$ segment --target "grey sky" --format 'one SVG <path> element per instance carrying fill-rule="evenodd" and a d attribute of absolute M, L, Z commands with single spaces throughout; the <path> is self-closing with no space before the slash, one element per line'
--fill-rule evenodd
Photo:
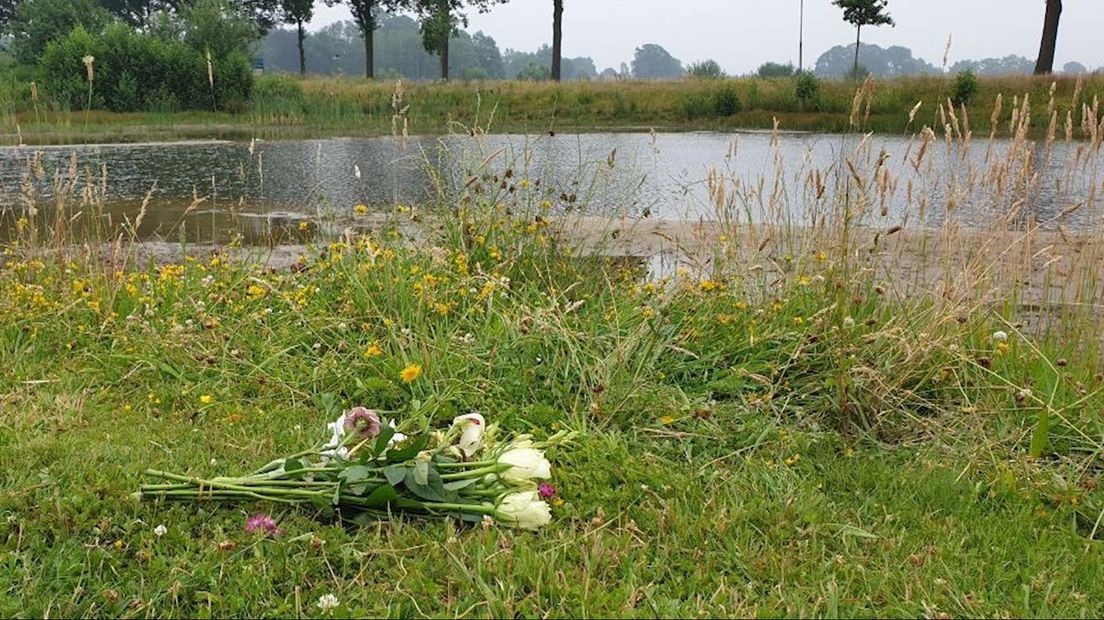
<path fill-rule="evenodd" d="M 797 62 L 798 0 L 565 0 L 564 25 L 564 55 L 569 56 L 591 56 L 600 69 L 631 61 L 634 49 L 642 43 L 659 43 L 684 63 L 713 57 L 730 73 L 747 73 L 766 61 Z M 896 44 L 911 48 L 915 54 L 939 67 L 949 35 L 953 36 L 949 63 L 968 58 L 1001 57 L 1014 53 L 1034 59 L 1039 47 L 1045 0 L 890 0 L 889 7 L 897 27 L 864 28 L 863 41 L 883 45 Z M 508 4 L 495 6 L 489 14 L 471 14 L 470 31 L 481 30 L 495 38 L 501 49 L 532 50 L 551 39 L 551 0 L 511 0 Z M 1104 0 L 1065 0 L 1055 67 L 1073 59 L 1093 69 L 1104 66 Z M 854 41 L 855 30 L 841 20 L 841 11 L 828 0 L 805 0 L 805 64 L 812 65 L 820 54 L 831 46 Z M 349 17 L 345 6 L 318 6 L 312 29 Z"/>

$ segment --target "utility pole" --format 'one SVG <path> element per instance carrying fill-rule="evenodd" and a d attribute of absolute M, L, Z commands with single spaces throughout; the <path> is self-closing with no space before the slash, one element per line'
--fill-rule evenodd
<path fill-rule="evenodd" d="M 803 27 L 804 5 L 804 0 L 800 0 L 799 25 L 799 52 L 798 73 L 800 74 L 803 70 Z"/>

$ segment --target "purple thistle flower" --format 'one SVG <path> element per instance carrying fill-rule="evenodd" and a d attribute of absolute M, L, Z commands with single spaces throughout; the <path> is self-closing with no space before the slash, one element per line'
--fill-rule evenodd
<path fill-rule="evenodd" d="M 556 494 L 556 490 L 554 486 L 547 482 L 541 482 L 538 486 L 538 492 L 539 496 L 543 499 L 547 499 L 552 497 Z"/>
<path fill-rule="evenodd" d="M 261 532 L 266 535 L 276 536 L 283 532 L 278 526 L 276 521 L 270 516 L 258 514 L 247 518 L 245 529 L 247 533 Z"/>
<path fill-rule="evenodd" d="M 345 431 L 351 433 L 356 433 L 369 438 L 377 436 L 380 432 L 381 424 L 379 417 L 376 411 L 358 406 L 345 413 Z"/>

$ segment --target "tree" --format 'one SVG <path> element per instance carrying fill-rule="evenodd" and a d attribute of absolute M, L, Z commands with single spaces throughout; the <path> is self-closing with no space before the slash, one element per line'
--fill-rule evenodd
<path fill-rule="evenodd" d="M 506 2 L 509 0 L 405 0 L 403 6 L 414 10 L 420 17 L 424 48 L 428 52 L 439 55 L 440 77 L 444 80 L 449 80 L 449 39 L 458 32 L 460 25 L 467 26 L 467 17 L 461 10 L 467 5 L 482 13 L 490 10 L 493 5 Z"/>
<path fill-rule="evenodd" d="M 562 45 L 562 28 L 563 0 L 553 0 L 553 31 L 552 44 L 551 79 L 557 82 L 561 81 Z"/>
<path fill-rule="evenodd" d="M 542 64 L 530 63 L 526 68 L 517 74 L 516 79 L 522 81 L 545 81 L 551 78 L 551 73 L 549 67 Z"/>
<path fill-rule="evenodd" d="M 859 76 L 866 69 L 869 74 L 881 78 L 887 78 L 912 75 L 941 73 L 940 68 L 932 65 L 920 58 L 915 57 L 909 48 L 894 46 L 883 48 L 877 45 L 867 43 L 860 46 Z M 815 73 L 821 78 L 842 78 L 855 75 L 853 44 L 834 46 L 819 56 L 815 63 Z"/>
<path fill-rule="evenodd" d="M 381 12 L 390 12 L 400 9 L 405 3 L 401 0 L 346 0 L 355 22 L 360 30 L 363 38 L 365 53 L 365 78 L 374 79 L 375 74 L 374 67 L 375 63 L 374 52 L 374 33 L 378 26 L 377 19 Z"/>
<path fill-rule="evenodd" d="M 241 4 L 225 0 L 195 0 L 193 4 L 182 7 L 178 14 L 183 33 L 183 42 L 201 52 L 210 52 L 214 58 L 224 59 L 234 52 L 244 52 L 259 38 L 260 34 L 251 16 Z"/>
<path fill-rule="evenodd" d="M 853 73 L 857 75 L 859 67 L 859 53 L 861 38 L 861 27 L 866 26 L 873 26 L 888 25 L 892 27 L 896 24 L 886 11 L 888 0 L 833 0 L 834 4 L 842 9 L 844 13 L 844 20 L 856 27 L 856 38 Z"/>
<path fill-rule="evenodd" d="M 14 16 L 19 4 L 19 0 L 0 0 L 0 33 L 7 32 L 7 27 Z"/>
<path fill-rule="evenodd" d="M 715 60 L 708 59 L 703 61 L 692 63 L 687 68 L 687 73 L 690 77 L 698 79 L 720 79 L 725 77 L 725 73 L 721 67 Z"/>
<path fill-rule="evenodd" d="M 763 78 L 791 77 L 795 74 L 795 70 L 792 64 L 784 64 L 773 62 L 766 62 L 759 67 L 757 71 L 758 77 Z"/>
<path fill-rule="evenodd" d="M 1069 61 L 1063 66 L 1062 73 L 1069 75 L 1080 75 L 1089 73 L 1088 68 L 1082 63 L 1075 61 Z"/>
<path fill-rule="evenodd" d="M 299 67 L 301 76 L 306 74 L 306 56 L 304 43 L 306 38 L 305 23 L 309 22 L 313 16 L 314 0 L 281 0 L 282 22 L 296 25 L 297 41 L 299 56 Z"/>
<path fill-rule="evenodd" d="M 34 64 L 46 48 L 48 43 L 68 34 L 80 25 L 90 33 L 99 35 L 112 20 L 112 16 L 93 0 L 23 0 L 16 8 L 9 27 L 13 35 L 12 49 L 17 60 L 26 64 Z"/>
<path fill-rule="evenodd" d="M 163 11 L 168 12 L 174 12 L 180 3 L 176 0 L 99 0 L 98 4 L 117 17 L 135 27 L 144 29 L 149 25 L 155 14 Z"/>
<path fill-rule="evenodd" d="M 638 79 L 652 79 L 675 78 L 681 77 L 684 73 L 681 62 L 672 56 L 661 45 L 648 43 L 636 48 L 632 64 L 632 76 Z"/>
<path fill-rule="evenodd" d="M 1056 48 L 1059 21 L 1062 10 L 1062 0 L 1046 0 L 1043 32 L 1038 55 L 1034 70 L 1035 75 L 1052 73 Z"/>

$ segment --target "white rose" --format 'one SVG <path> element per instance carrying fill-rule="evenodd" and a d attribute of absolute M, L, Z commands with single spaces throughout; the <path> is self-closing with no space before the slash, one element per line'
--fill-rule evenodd
<path fill-rule="evenodd" d="M 484 418 L 478 413 L 471 413 L 454 418 L 452 427 L 460 429 L 461 432 L 457 447 L 463 452 L 466 457 L 472 457 L 482 446 L 482 440 L 486 425 Z"/>
<path fill-rule="evenodd" d="M 505 496 L 497 507 L 495 517 L 503 523 L 526 530 L 537 530 L 551 521 L 551 513 L 549 505 L 545 502 L 540 500 L 536 491 L 529 491 L 525 492 L 512 493 Z"/>
<path fill-rule="evenodd" d="M 508 481 L 521 482 L 537 479 L 549 479 L 551 475 L 551 464 L 545 457 L 543 451 L 530 447 L 514 447 L 503 453 L 498 459 L 498 463 L 512 466 L 499 475 Z"/>

